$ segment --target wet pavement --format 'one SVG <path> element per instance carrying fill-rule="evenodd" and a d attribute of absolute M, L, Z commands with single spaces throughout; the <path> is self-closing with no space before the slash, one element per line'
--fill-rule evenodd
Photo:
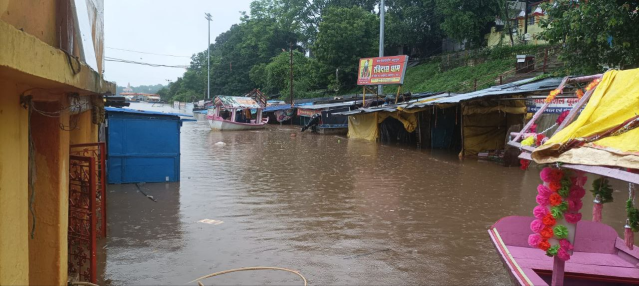
<path fill-rule="evenodd" d="M 456 154 L 417 149 L 409 146 L 385 145 L 339 137 L 300 133 L 296 127 L 271 125 L 267 130 L 238 132 L 212 132 L 205 121 L 184 123 L 181 136 L 181 183 L 143 184 L 139 186 L 145 193 L 154 197 L 156 203 L 138 192 L 136 185 L 109 185 L 108 190 L 108 236 L 99 255 L 102 283 L 115 285 L 126 284 L 184 284 L 200 276 L 227 269 L 254 266 L 274 266 L 298 270 L 314 285 L 397 285 L 416 284 L 439 285 L 487 285 L 510 284 L 509 277 L 491 243 L 486 230 L 497 220 L 507 215 L 529 215 L 535 204 L 536 186 L 539 182 L 537 170 L 523 171 L 473 159 L 460 161 Z M 303 285 L 299 277 L 285 272 L 254 271 L 234 273 L 204 280 L 204 285 Z M 604 221 L 619 229 L 623 228 L 625 195 L 621 185 L 620 199 L 604 209 Z M 585 200 L 583 213 L 586 218 L 591 217 L 591 203 Z"/>

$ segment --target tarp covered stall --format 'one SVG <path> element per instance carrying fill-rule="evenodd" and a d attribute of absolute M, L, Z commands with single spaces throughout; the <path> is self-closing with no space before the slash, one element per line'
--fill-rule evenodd
<path fill-rule="evenodd" d="M 505 145 L 505 139 L 511 126 L 518 125 L 522 126 L 526 112 L 525 100 L 520 100 L 499 101 L 497 100 L 477 101 L 472 101 L 462 104 L 463 128 L 462 126 L 463 146 L 463 155 L 475 155 L 482 151 L 497 150 L 504 149 Z"/>

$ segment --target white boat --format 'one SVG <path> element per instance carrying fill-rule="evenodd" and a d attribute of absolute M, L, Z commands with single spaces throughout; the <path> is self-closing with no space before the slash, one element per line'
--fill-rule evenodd
<path fill-rule="evenodd" d="M 265 125 L 269 122 L 269 117 L 263 118 L 262 115 L 263 107 L 253 99 L 248 97 L 217 96 L 215 99 L 215 104 L 213 108 L 208 109 L 207 118 L 212 130 L 221 131 L 231 131 L 252 130 L 265 128 Z M 254 119 L 251 110 L 256 110 Z"/>

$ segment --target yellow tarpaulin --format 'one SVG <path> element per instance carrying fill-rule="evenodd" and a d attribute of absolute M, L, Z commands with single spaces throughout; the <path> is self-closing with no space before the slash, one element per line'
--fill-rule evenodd
<path fill-rule="evenodd" d="M 352 115 L 348 117 L 348 137 L 368 140 L 373 141 L 377 140 L 379 136 L 379 124 L 389 117 L 393 117 L 402 123 L 407 132 L 413 132 L 417 127 L 417 117 L 414 113 L 425 110 L 422 108 L 418 109 L 402 110 L 392 112 L 378 112 L 363 114 Z"/>
<path fill-rule="evenodd" d="M 522 121 L 523 116 L 526 112 L 525 100 L 501 101 L 479 101 L 466 104 L 462 104 L 463 122 L 463 149 L 462 154 L 468 156 L 476 155 L 480 152 L 485 151 L 503 149 L 507 131 L 509 127 Z"/>
<path fill-rule="evenodd" d="M 639 114 L 639 69 L 623 71 L 610 71 L 605 73 L 599 85 L 596 89 L 588 103 L 577 119 L 538 148 L 531 154 L 536 163 L 550 163 L 559 162 L 588 165 L 603 165 L 639 169 L 639 129 L 634 129 L 616 136 L 607 137 L 561 153 L 559 148 L 570 139 L 582 138 L 601 133 L 611 129 L 621 124 L 625 121 Z"/>

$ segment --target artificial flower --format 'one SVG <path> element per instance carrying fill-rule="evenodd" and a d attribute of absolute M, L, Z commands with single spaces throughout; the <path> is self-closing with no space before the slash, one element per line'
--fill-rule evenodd
<path fill-rule="evenodd" d="M 551 177 L 552 169 L 553 168 L 547 167 L 545 169 L 544 167 L 540 173 L 540 177 L 544 182 L 548 183 L 552 181 L 552 175 Z"/>
<path fill-rule="evenodd" d="M 565 213 L 564 216 L 567 222 L 573 224 L 575 224 L 579 222 L 582 218 L 582 214 L 580 213 Z"/>
<path fill-rule="evenodd" d="M 538 247 L 540 243 L 543 239 L 542 238 L 539 234 L 530 234 L 528 238 L 528 244 L 532 247 Z"/>
<path fill-rule="evenodd" d="M 587 177 L 582 173 L 576 173 L 574 177 L 571 178 L 571 183 L 574 185 L 582 187 L 584 186 L 587 180 Z"/>
<path fill-rule="evenodd" d="M 575 93 L 578 98 L 581 99 L 583 97 L 584 93 L 585 92 L 581 89 L 577 89 Z"/>
<path fill-rule="evenodd" d="M 553 193 L 549 198 L 549 202 L 551 206 L 557 206 L 561 204 L 562 202 L 562 198 L 559 194 L 555 193 Z"/>
<path fill-rule="evenodd" d="M 547 137 L 543 134 L 537 134 L 537 136 L 536 141 L 538 146 L 541 146 L 543 142 L 543 140 Z"/>
<path fill-rule="evenodd" d="M 578 212 L 583 206 L 583 202 L 579 199 L 570 199 L 568 202 L 568 211 L 573 212 Z"/>
<path fill-rule="evenodd" d="M 556 207 L 562 211 L 562 212 L 566 212 L 568 209 L 568 202 L 564 201 L 559 205 Z"/>
<path fill-rule="evenodd" d="M 566 250 L 567 251 L 573 250 L 574 248 L 574 246 L 566 239 L 562 239 L 558 241 L 561 248 Z"/>
<path fill-rule="evenodd" d="M 536 133 L 537 125 L 538 124 L 535 124 L 531 125 L 531 126 L 528 131 L 532 133 Z"/>
<path fill-rule="evenodd" d="M 524 146 L 534 146 L 535 144 L 535 136 L 532 136 L 532 135 L 521 141 L 521 145 Z"/>
<path fill-rule="evenodd" d="M 539 234 L 544 238 L 547 239 L 552 238 L 554 236 L 554 232 L 552 228 L 548 227 L 542 229 Z"/>
<path fill-rule="evenodd" d="M 562 185 L 561 186 L 561 182 L 555 181 L 551 182 L 550 182 L 548 187 L 554 192 L 556 192 L 561 189 Z"/>
<path fill-rule="evenodd" d="M 550 213 L 551 211 L 551 215 L 556 219 L 562 219 L 564 214 L 564 212 L 558 207 L 552 207 Z"/>
<path fill-rule="evenodd" d="M 562 112 L 559 116 L 556 121 L 557 124 L 562 124 L 562 123 L 568 115 L 569 114 L 569 110 L 565 110 L 567 111 Z"/>
<path fill-rule="evenodd" d="M 536 219 L 532 221 L 530 227 L 531 230 L 536 233 L 540 233 L 544 228 L 545 226 L 542 221 L 543 220 L 537 219 Z"/>
<path fill-rule="evenodd" d="M 567 238 L 568 234 L 568 230 L 566 226 L 562 225 L 558 225 L 554 227 L 553 232 L 556 237 L 561 239 L 563 238 Z M 542 231 L 543 233 L 543 230 Z"/>
<path fill-rule="evenodd" d="M 549 242 L 548 243 L 547 239 L 542 240 L 538 245 L 538 249 L 539 248 L 544 251 L 547 251 L 551 246 Z"/>
<path fill-rule="evenodd" d="M 530 164 L 530 161 L 525 159 L 520 159 L 520 169 L 525 171 L 526 170 L 527 170 Z"/>
<path fill-rule="evenodd" d="M 542 218 L 542 222 L 545 226 L 550 227 L 554 226 L 556 224 L 556 220 L 554 216 L 550 213 L 548 214 Z"/>
<path fill-rule="evenodd" d="M 579 186 L 573 186 L 570 190 L 570 198 L 573 199 L 581 199 L 585 196 L 586 192 L 584 188 Z"/>
<path fill-rule="evenodd" d="M 559 248 L 557 251 L 556 255 L 560 260 L 565 261 L 569 260 L 570 258 L 570 254 L 563 248 Z"/>
<path fill-rule="evenodd" d="M 535 218 L 540 219 L 541 219 L 548 214 L 548 210 L 546 207 L 540 206 L 536 206 L 533 210 L 533 214 Z"/>
<path fill-rule="evenodd" d="M 551 181 L 561 181 L 561 180 L 563 177 L 563 171 L 559 169 L 551 169 Z"/>
<path fill-rule="evenodd" d="M 558 89 L 554 89 L 556 90 L 552 90 L 544 101 L 547 103 L 551 103 L 555 98 L 556 96 L 562 92 L 562 90 Z"/>
<path fill-rule="evenodd" d="M 555 245 L 551 247 L 546 251 L 546 255 L 552 257 L 556 255 L 559 249 L 559 245 Z"/>
<path fill-rule="evenodd" d="M 568 186 L 563 186 L 558 190 L 558 194 L 564 198 L 565 198 L 569 197 L 570 189 L 570 187 Z"/>
<path fill-rule="evenodd" d="M 547 197 L 549 197 L 553 192 L 552 190 L 542 184 L 541 184 L 537 186 L 538 194 Z"/>
<path fill-rule="evenodd" d="M 539 205 L 544 206 L 548 205 L 549 203 L 549 197 L 546 197 L 539 195 L 536 196 L 536 201 Z"/>

